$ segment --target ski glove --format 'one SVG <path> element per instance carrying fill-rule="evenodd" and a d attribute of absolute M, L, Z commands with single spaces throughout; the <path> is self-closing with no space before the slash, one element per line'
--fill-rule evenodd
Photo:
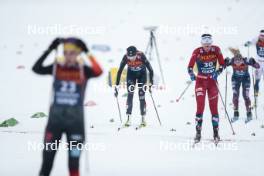
<path fill-rule="evenodd" d="M 188 68 L 188 71 L 191 81 L 195 81 L 196 79 L 196 77 L 194 73 L 192 68 Z"/>
<path fill-rule="evenodd" d="M 254 58 L 250 58 L 249 61 L 250 64 L 252 65 L 256 64 L 256 62 Z"/>
<path fill-rule="evenodd" d="M 149 92 L 152 93 L 152 90 L 153 82 L 150 82 L 149 87 L 148 85 L 149 89 Z"/>
<path fill-rule="evenodd" d="M 196 76 L 194 74 L 190 74 L 190 77 L 191 81 L 195 81 L 196 80 Z"/>
<path fill-rule="evenodd" d="M 48 49 L 48 51 L 52 51 L 52 50 L 57 48 L 63 41 L 65 39 L 61 38 L 58 38 L 54 39 L 52 43 L 50 45 Z"/>
<path fill-rule="evenodd" d="M 231 61 L 229 57 L 227 57 L 223 60 L 225 61 L 225 66 L 229 65 Z"/>
<path fill-rule="evenodd" d="M 89 51 L 89 50 L 86 45 L 82 40 L 78 39 L 77 38 L 76 44 L 79 48 L 80 47 L 83 52 L 88 53 Z"/>
<path fill-rule="evenodd" d="M 115 89 L 115 94 L 114 92 L 115 97 L 118 97 L 118 90 L 116 86 Z"/>
<path fill-rule="evenodd" d="M 251 42 L 249 41 L 248 41 L 243 45 L 246 47 L 250 46 Z"/>
<path fill-rule="evenodd" d="M 211 76 L 212 79 L 216 81 L 219 75 L 218 71 L 214 72 L 213 72 Z"/>
<path fill-rule="evenodd" d="M 253 67 L 257 69 L 260 68 L 259 62 L 258 64 L 254 58 L 250 58 L 249 60 L 249 64 L 253 66 Z"/>

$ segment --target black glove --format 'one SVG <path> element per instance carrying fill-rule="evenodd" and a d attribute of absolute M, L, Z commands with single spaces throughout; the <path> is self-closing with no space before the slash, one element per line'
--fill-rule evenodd
<path fill-rule="evenodd" d="M 148 85 L 149 89 L 149 92 L 152 93 L 153 80 L 150 80 L 149 87 Z"/>
<path fill-rule="evenodd" d="M 226 65 L 230 62 L 230 58 L 228 57 L 227 57 L 223 60 L 225 61 L 225 65 Z"/>
<path fill-rule="evenodd" d="M 249 61 L 249 62 L 251 65 L 255 65 L 256 64 L 256 60 L 254 58 L 250 58 Z"/>
<path fill-rule="evenodd" d="M 118 90 L 115 86 L 115 91 L 114 96 L 117 97 L 118 97 Z"/>
<path fill-rule="evenodd" d="M 230 64 L 231 60 L 229 57 L 226 57 L 224 60 L 225 63 L 223 67 L 225 68 L 229 66 L 231 63 Z"/>
<path fill-rule="evenodd" d="M 252 42 L 248 41 L 243 45 L 246 47 L 248 47 L 251 43 Z"/>
<path fill-rule="evenodd" d="M 80 47 L 83 52 L 88 53 L 89 51 L 89 50 L 86 45 L 82 40 L 78 39 L 77 38 L 76 44 L 79 48 Z"/>
<path fill-rule="evenodd" d="M 62 43 L 64 39 L 62 38 L 57 38 L 55 39 L 54 39 L 52 43 L 50 45 L 48 49 L 50 51 L 54 50 L 52 49 L 57 49 L 58 46 Z"/>

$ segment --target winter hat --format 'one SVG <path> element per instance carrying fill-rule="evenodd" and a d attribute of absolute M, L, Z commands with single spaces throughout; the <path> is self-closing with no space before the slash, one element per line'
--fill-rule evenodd
<path fill-rule="evenodd" d="M 137 51 L 137 48 L 134 46 L 129 46 L 127 49 L 127 55 L 128 57 L 132 57 L 136 55 Z"/>

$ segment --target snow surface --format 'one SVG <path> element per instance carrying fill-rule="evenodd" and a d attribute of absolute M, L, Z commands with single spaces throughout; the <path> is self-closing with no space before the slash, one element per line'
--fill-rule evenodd
<path fill-rule="evenodd" d="M 87 175 L 88 167 L 90 175 L 97 176 L 111 175 L 118 176 L 147 175 L 158 176 L 165 175 L 169 176 L 182 175 L 224 176 L 222 175 L 258 176 L 263 175 L 263 169 L 264 129 L 260 129 L 264 116 L 264 95 L 260 94 L 258 111 L 259 119 L 244 125 L 245 110 L 243 99 L 240 100 L 241 119 L 233 125 L 237 135 L 233 136 L 224 113 L 223 106 L 219 100 L 220 118 L 220 135 L 223 140 L 216 149 L 210 141 L 212 134 L 211 119 L 208 106 L 206 106 L 204 117 L 203 138 L 204 142 L 195 149 L 191 148 L 191 140 L 195 134 L 194 125 L 195 104 L 193 84 L 180 102 L 176 103 L 176 99 L 185 87 L 188 76 L 186 72 L 186 66 L 193 49 L 199 45 L 199 37 L 201 33 L 189 34 L 174 32 L 157 33 L 158 46 L 162 61 L 167 87 L 166 91 L 154 91 L 153 95 L 157 103 L 163 126 L 159 126 L 149 95 L 147 93 L 147 128 L 137 131 L 132 128 L 116 132 L 119 125 L 118 112 L 112 91 L 105 92 L 99 91 L 95 85 L 107 88 L 106 82 L 107 72 L 111 67 L 118 66 L 127 46 L 134 44 L 141 50 L 145 50 L 149 35 L 142 27 L 150 25 L 167 26 L 172 28 L 189 26 L 198 27 L 205 25 L 211 27 L 226 27 L 234 30 L 232 34 L 214 34 L 214 42 L 222 48 L 224 56 L 231 56 L 226 47 L 231 46 L 240 47 L 242 53 L 247 56 L 247 51 L 242 45 L 245 41 L 258 35 L 258 31 L 263 28 L 263 9 L 264 1 L 260 0 L 249 1 L 245 0 L 201 1 L 190 0 L 180 1 L 137 0 L 117 1 L 51 1 L 16 0 L 11 1 L 3 0 L 0 4 L 0 19 L 1 23 L 0 36 L 0 56 L 1 60 L 0 71 L 0 121 L 13 116 L 21 123 L 15 127 L 5 128 L 0 129 L 0 176 L 37 175 L 41 164 L 41 150 L 32 151 L 28 149 L 30 143 L 41 143 L 43 139 L 43 133 L 47 119 L 31 119 L 30 116 L 36 112 L 43 112 L 48 113 L 52 78 L 48 76 L 39 76 L 32 73 L 31 68 L 33 64 L 52 40 L 58 34 L 30 34 L 28 30 L 29 25 L 44 26 L 60 25 L 64 26 L 75 25 L 81 27 L 90 27 L 104 29 L 98 34 L 79 35 L 90 45 L 95 44 L 107 44 L 112 48 L 111 52 L 92 51 L 104 68 L 104 75 L 88 83 L 86 102 L 90 100 L 97 102 L 97 106 L 85 107 L 86 113 L 87 140 L 95 146 L 92 150 L 83 152 L 81 160 L 81 175 Z M 67 151 L 59 151 L 56 157 L 52 174 L 58 176 L 67 175 Z M 134 100 L 133 125 L 140 123 L 138 99 L 136 95 Z M 229 73 L 228 80 L 228 112 L 232 116 L 232 93 Z M 120 96 L 123 119 L 125 115 L 125 103 L 126 99 Z M 221 92 L 224 93 L 224 73 L 219 79 Z M 151 62 L 159 75 L 156 58 Z M 250 55 L 255 57 L 255 48 L 250 48 Z M 46 63 L 52 61 L 53 54 Z M 264 89 L 263 84 L 261 84 L 261 93 Z M 110 124 L 112 118 L 116 121 Z M 188 121 L 192 125 L 185 125 Z M 122 90 L 120 95 L 126 92 Z"/>

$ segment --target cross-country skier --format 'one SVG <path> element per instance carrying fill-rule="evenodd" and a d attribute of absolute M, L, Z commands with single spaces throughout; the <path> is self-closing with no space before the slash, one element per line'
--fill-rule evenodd
<path fill-rule="evenodd" d="M 259 68 L 259 64 L 256 62 L 254 58 L 250 58 L 242 57 L 238 49 L 230 48 L 231 51 L 234 55 L 234 57 L 230 59 L 231 58 L 226 58 L 225 61 L 225 66 L 232 66 L 233 70 L 232 80 L 233 96 L 234 113 L 234 117 L 231 120 L 231 122 L 234 122 L 238 120 L 239 116 L 239 102 L 240 88 L 242 84 L 242 92 L 247 112 L 247 116 L 246 123 L 252 120 L 251 103 L 250 96 L 249 98 L 250 86 L 251 82 L 250 79 L 250 75 L 248 70 L 248 66 L 251 66 L 255 68 Z"/>
<path fill-rule="evenodd" d="M 145 93 L 147 89 L 146 83 L 147 81 L 147 70 L 145 69 L 148 69 L 150 77 L 150 92 L 151 90 L 151 86 L 153 83 L 153 70 L 151 65 L 147 59 L 143 52 L 137 50 L 136 46 L 131 46 L 127 48 L 127 53 L 124 55 L 122 60 L 117 74 L 116 83 L 117 87 L 119 85 L 120 81 L 121 74 L 123 70 L 126 65 L 128 66 L 127 73 L 127 89 L 128 93 L 127 100 L 127 108 L 126 112 L 127 116 L 127 120 L 125 124 L 123 124 L 127 127 L 131 125 L 131 118 L 133 102 L 133 97 L 135 89 L 136 84 L 138 88 L 139 99 L 140 103 L 140 110 L 142 118 L 140 126 L 145 128 L 146 124 L 145 118 L 146 112 L 146 110 Z M 116 87 L 115 92 L 115 96 L 118 96 L 118 90 Z"/>
<path fill-rule="evenodd" d="M 45 132 L 44 141 L 45 147 L 43 151 L 43 160 L 40 172 L 40 176 L 48 176 L 50 174 L 57 149 L 50 146 L 59 145 L 61 137 L 64 132 L 67 136 L 67 141 L 69 145 L 69 159 L 68 164 L 70 176 L 79 176 L 79 160 L 81 152 L 79 145 L 83 143 L 85 139 L 84 126 L 84 113 L 83 104 L 87 80 L 93 77 L 97 77 L 102 74 L 102 70 L 92 55 L 88 55 L 89 51 L 86 45 L 82 40 L 75 38 L 68 38 L 64 39 L 60 38 L 56 38 L 49 47 L 38 60 L 33 67 L 33 71 L 38 74 L 45 75 L 54 75 L 53 90 L 53 100 L 50 107 L 49 117 Z M 56 60 L 53 64 L 47 66 L 43 66 L 43 62 L 52 51 L 57 49 L 60 44 L 63 44 L 64 48 L 64 56 L 61 62 Z M 91 67 L 84 64 L 77 59 L 81 53 L 86 53 L 91 63 Z"/>
<path fill-rule="evenodd" d="M 220 139 L 218 132 L 219 128 L 218 99 L 218 91 L 217 78 L 223 70 L 224 63 L 224 59 L 220 49 L 218 46 L 212 45 L 213 41 L 212 40 L 212 36 L 209 34 L 203 34 L 201 37 L 201 46 L 194 50 L 189 63 L 188 68 L 188 72 L 192 81 L 196 80 L 195 90 L 197 106 L 196 119 L 196 131 L 195 142 L 199 142 L 201 138 L 201 134 L 203 118 L 203 114 L 205 105 L 205 101 L 206 93 L 207 91 L 210 109 L 212 116 L 213 136 L 215 141 L 219 141 Z M 198 72 L 196 76 L 193 69 L 196 64 Z"/>
<path fill-rule="evenodd" d="M 255 74 L 255 78 L 256 78 L 254 87 L 255 105 L 256 107 L 257 105 L 257 99 L 259 92 L 259 85 L 262 75 L 264 78 L 264 30 L 261 30 L 259 35 L 258 38 L 256 38 L 250 41 L 247 41 L 245 44 L 246 47 L 250 47 L 248 46 L 252 45 L 256 46 L 257 55 L 256 60 L 260 65 L 260 68 L 256 69 Z"/>

